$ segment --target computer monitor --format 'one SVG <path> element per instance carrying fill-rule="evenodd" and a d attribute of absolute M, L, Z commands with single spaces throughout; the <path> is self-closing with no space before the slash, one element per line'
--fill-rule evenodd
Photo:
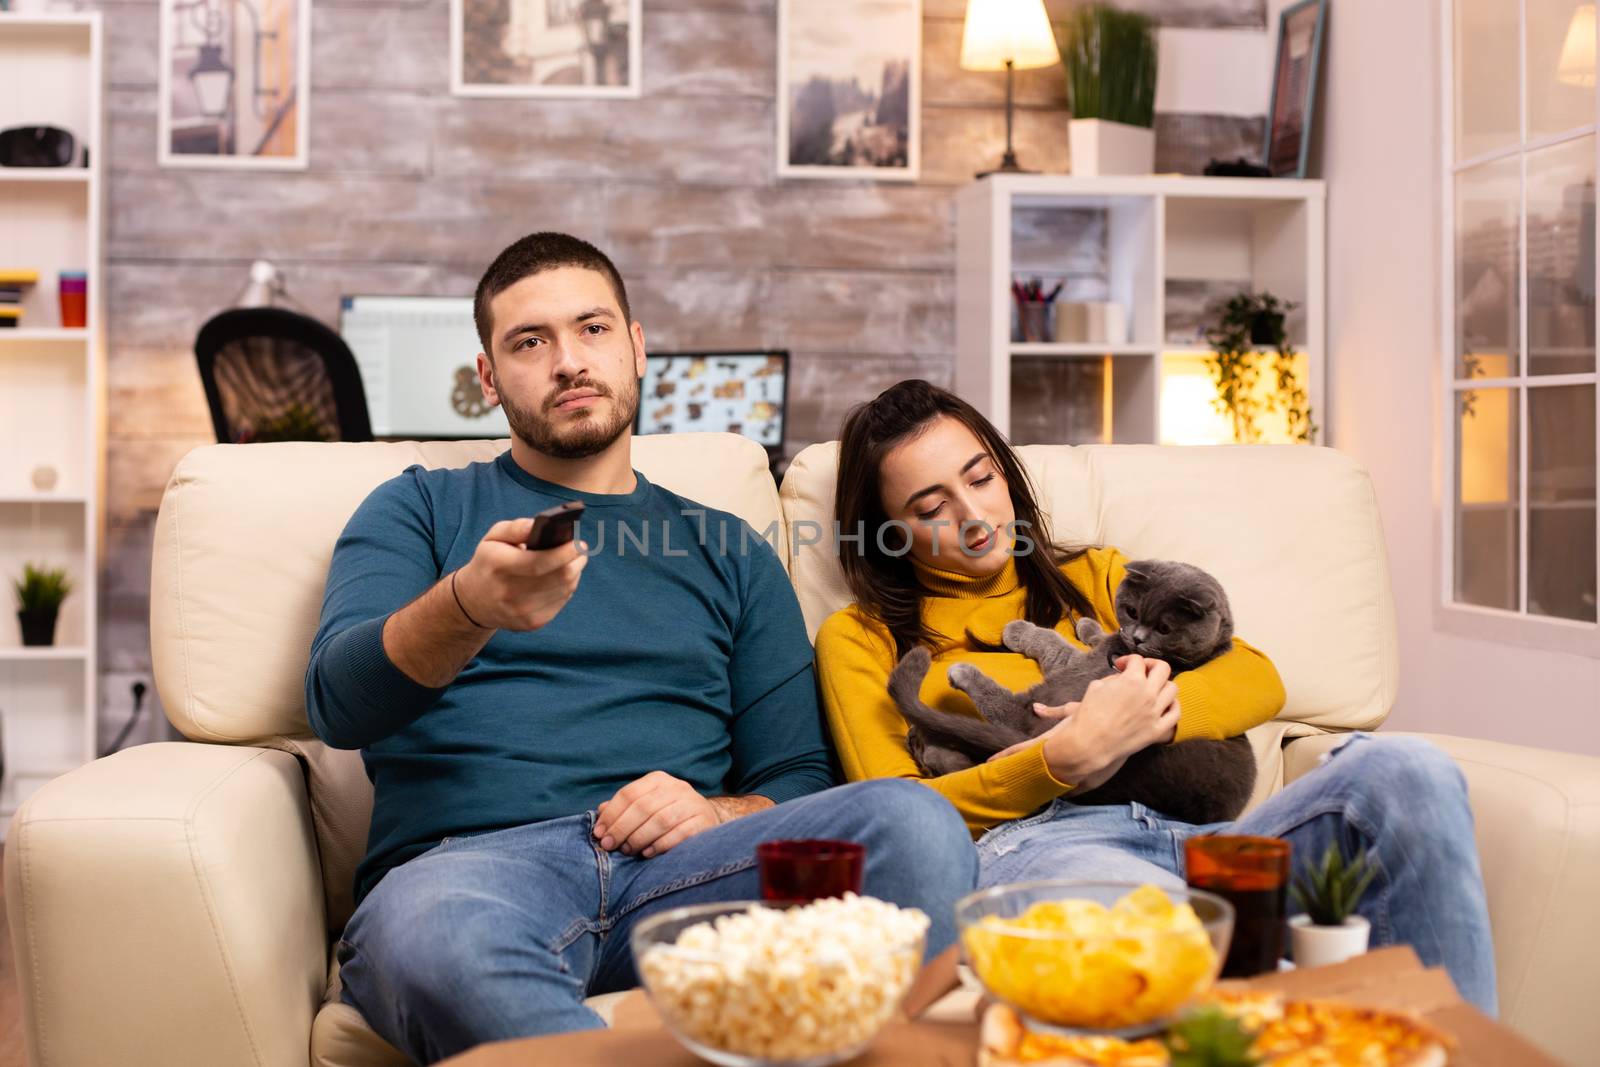
<path fill-rule="evenodd" d="M 697 431 L 722 431 L 739 433 L 758 441 L 775 457 L 781 452 L 784 440 L 788 375 L 788 351 L 748 351 L 648 353 L 636 425 L 639 434 Z"/>
<path fill-rule="evenodd" d="M 485 403 L 477 376 L 476 357 L 481 348 L 473 319 L 473 299 L 411 296 L 344 296 L 341 302 L 340 333 L 354 354 L 361 375 L 374 436 L 411 439 L 506 438 L 511 433 L 502 409 Z"/>

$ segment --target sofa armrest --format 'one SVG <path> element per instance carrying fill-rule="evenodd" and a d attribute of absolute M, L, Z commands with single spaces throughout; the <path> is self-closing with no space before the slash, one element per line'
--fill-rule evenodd
<path fill-rule="evenodd" d="M 1600 1044 L 1600 1014 L 1592 1010 L 1593 993 L 1600 984 L 1600 831 L 1600 758 L 1446 735 L 1416 734 L 1445 750 L 1463 771 L 1469 788 L 1493 931 L 1502 1020 L 1554 1054 L 1571 1062 L 1584 1062 Z M 1296 740 L 1285 749 L 1285 780 L 1292 780 L 1315 766 L 1317 757 L 1344 739 L 1339 735 Z"/>
<path fill-rule="evenodd" d="M 310 1033 L 326 982 L 327 946 L 317 854 L 302 770 L 292 755 L 264 749 L 189 743 L 142 745 L 86 765 L 43 786 L 17 811 L 4 850 L 4 892 L 24 1014 L 28 1061 L 38 1067 L 75 1067 L 112 1062 L 134 1065 L 207 1064 L 306 1065 Z"/>

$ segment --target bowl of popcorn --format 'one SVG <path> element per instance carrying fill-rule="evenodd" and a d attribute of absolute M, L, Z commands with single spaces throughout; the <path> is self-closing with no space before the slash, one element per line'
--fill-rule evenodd
<path fill-rule="evenodd" d="M 957 904 L 956 918 L 965 960 L 990 995 L 1014 1008 L 1033 1027 L 1046 1032 L 1134 1037 L 1157 1031 L 1214 986 L 1232 934 L 1234 910 L 1225 899 L 1193 888 L 1165 889 L 1138 883 L 1047 880 L 998 887 L 971 894 Z"/>
<path fill-rule="evenodd" d="M 637 971 L 668 1029 L 695 1055 L 727 1067 L 766 1065 L 821 1067 L 854 1057 L 864 1050 L 895 1012 L 921 966 L 928 919 L 925 913 L 850 893 L 791 908 L 754 902 L 710 904 L 669 910 L 638 924 L 630 939 Z"/>

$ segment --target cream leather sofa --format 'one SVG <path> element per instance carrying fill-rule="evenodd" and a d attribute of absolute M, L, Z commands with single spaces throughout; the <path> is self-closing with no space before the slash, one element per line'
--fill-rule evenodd
<path fill-rule="evenodd" d="M 302 681 L 331 548 L 346 519 L 368 490 L 412 463 L 450 467 L 493 457 L 504 443 L 207 446 L 180 462 L 161 505 L 153 560 L 152 639 L 156 678 L 168 715 L 190 742 L 143 745 L 98 761 L 47 784 L 15 815 L 4 856 L 5 887 L 31 1062 L 37 1065 L 344 1065 L 404 1063 L 338 1000 L 329 944 L 350 913 L 352 872 L 363 848 L 372 798 L 357 753 L 328 750 L 310 735 L 303 710 Z M 1023 448 L 1060 539 L 1118 545 L 1132 555 L 1190 559 L 1212 569 L 1230 590 L 1240 631 L 1274 657 L 1288 686 L 1283 717 L 1254 731 L 1264 793 L 1307 771 L 1332 740 L 1321 732 L 1380 726 L 1395 697 L 1399 667 L 1384 545 L 1367 474 L 1335 451 L 1285 448 Z M 1496 937 L 1504 1018 L 1553 1052 L 1579 1062 L 1600 1046 L 1600 1015 L 1591 1008 L 1600 967 L 1600 759 L 1441 736 L 1470 779 Z M 794 460 L 779 496 L 753 443 L 721 434 L 640 438 L 634 464 L 662 486 L 810 541 L 813 532 L 797 520 L 831 521 L 835 446 L 814 445 Z M 786 556 L 811 632 L 847 598 L 826 546 L 803 544 Z"/>

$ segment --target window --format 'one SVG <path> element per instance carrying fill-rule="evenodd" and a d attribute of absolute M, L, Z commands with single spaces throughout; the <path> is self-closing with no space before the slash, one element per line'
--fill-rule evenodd
<path fill-rule="evenodd" d="M 1446 25 L 1444 202 L 1445 207 L 1445 486 L 1443 598 L 1448 613 L 1504 620 L 1529 635 L 1565 637 L 1556 644 L 1600 654 L 1597 618 L 1596 433 L 1596 4 L 1561 0 L 1442 0 Z"/>

